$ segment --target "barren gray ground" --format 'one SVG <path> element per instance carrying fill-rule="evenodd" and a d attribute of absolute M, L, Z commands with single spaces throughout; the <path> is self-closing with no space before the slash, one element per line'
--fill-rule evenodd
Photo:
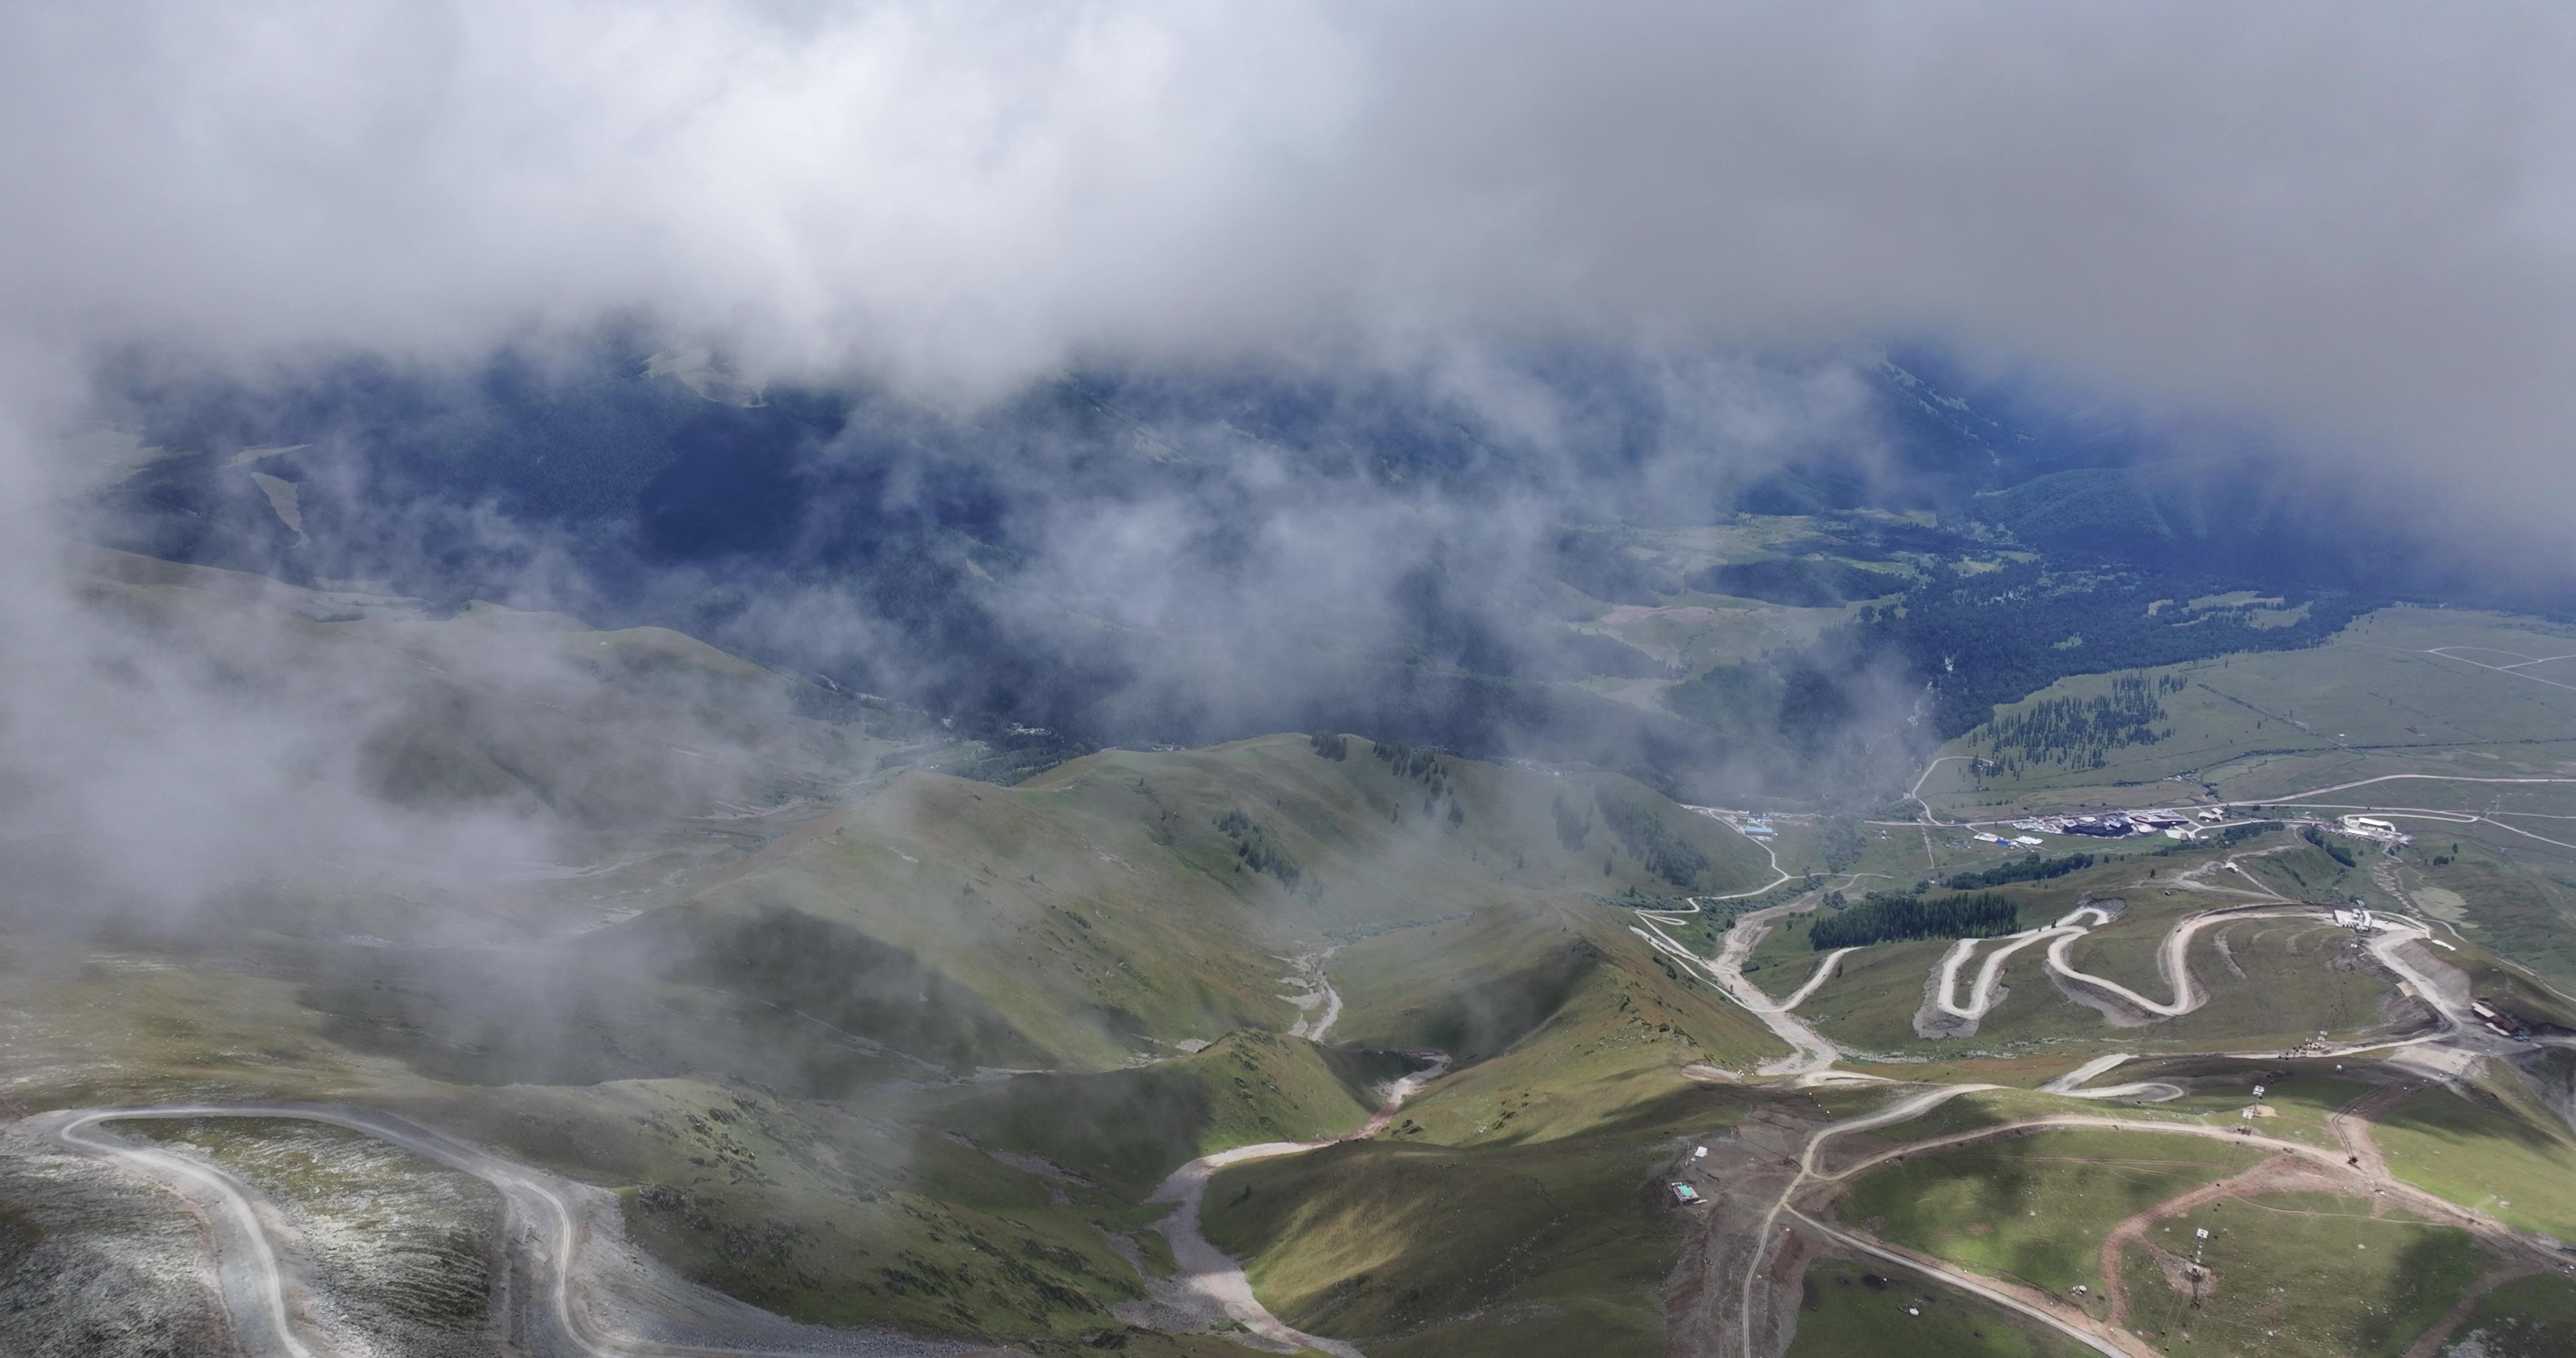
<path fill-rule="evenodd" d="M 682 1280 L 628 1244 L 611 1194 L 531 1169 L 390 1114 L 335 1104 L 257 1103 L 61 1110 L 26 1119 L 0 1132 L 0 1161 L 12 1175 L 61 1175 L 89 1194 L 176 1198 L 204 1229 L 179 1249 L 162 1247 L 170 1232 L 133 1237 L 74 1204 L 59 1214 L 107 1269 L 141 1276 L 157 1332 L 213 1325 L 213 1342 L 170 1342 L 103 1331 L 91 1313 L 66 1306 L 33 1347 L 0 1349 L 0 1353 L 160 1354 L 239 1353 L 248 1358 L 295 1358 L 423 1351 L 389 1344 L 366 1325 L 426 1326 L 457 1351 L 593 1358 L 726 1354 L 843 1354 L 890 1358 L 1006 1352 L 969 1343 L 801 1326 Z M 463 1330 L 463 1295 L 419 1289 L 416 1262 L 382 1256 L 405 1245 L 466 1249 L 478 1202 L 498 1211 L 501 1271 L 489 1336 Z M 347 1228 L 370 1217 L 338 1191 L 341 1173 L 385 1168 L 381 1156 L 423 1163 L 390 1211 L 412 1206 L 421 1214 L 379 1237 Z M 319 1123 L 374 1147 L 319 1136 L 279 1147 L 243 1145 L 238 1123 Z M 131 1134 L 137 1123 L 195 1134 L 229 1149 L 216 1152 Z M 197 1287 L 197 1320 L 179 1302 L 181 1275 Z M 489 1186 L 488 1200 L 451 1182 L 457 1174 Z M 261 1187 L 263 1177 L 288 1190 L 283 1206 Z M 237 1124 L 223 1133 L 174 1125 L 197 1122 Z"/>

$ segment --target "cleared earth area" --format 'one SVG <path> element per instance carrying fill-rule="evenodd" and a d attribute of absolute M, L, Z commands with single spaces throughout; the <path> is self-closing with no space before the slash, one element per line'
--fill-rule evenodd
<path fill-rule="evenodd" d="M 495 1339 L 493 1294 L 500 1285 L 499 1193 L 488 1185 L 353 1130 L 296 1120 L 253 1118 L 125 1121 L 119 1129 L 224 1167 L 252 1187 L 277 1215 L 277 1237 L 287 1245 L 285 1264 L 304 1285 L 307 1311 L 318 1328 L 349 1337 L 353 1348 L 436 1357 L 489 1352 Z"/>

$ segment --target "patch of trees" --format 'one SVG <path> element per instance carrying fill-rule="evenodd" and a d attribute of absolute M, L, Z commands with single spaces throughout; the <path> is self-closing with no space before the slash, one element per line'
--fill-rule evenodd
<path fill-rule="evenodd" d="M 1310 748 L 1319 756 L 1336 762 L 1346 759 L 1348 747 L 1347 737 L 1337 733 L 1318 732 L 1310 736 Z"/>
<path fill-rule="evenodd" d="M 2074 674 L 2146 669 L 2220 657 L 2230 652 L 2296 649 L 2320 644 L 2380 601 L 2357 594 L 2320 592 L 2287 602 L 2307 604 L 2306 614 L 2283 625 L 2258 627 L 2251 608 L 2148 609 L 2158 601 L 2225 594 L 2235 582 L 2116 567 L 2069 569 L 2034 560 L 1968 574 L 1940 564 L 1895 607 L 1864 609 L 1854 631 L 1860 641 L 1894 647 L 1932 687 L 1936 733 L 1946 738 L 1964 734 L 1991 720 L 1993 710 Z M 2080 646 L 2060 647 L 2072 635 L 2084 638 Z"/>
<path fill-rule="evenodd" d="M 1839 873 L 1847 870 L 1859 861 L 1867 847 L 1865 833 L 1856 819 L 1845 814 L 1828 817 L 1823 825 L 1820 838 L 1824 862 L 1828 871 Z"/>
<path fill-rule="evenodd" d="M 1560 844 L 1569 851 L 1579 851 L 1584 847 L 1590 826 L 1589 818 L 1577 810 L 1560 788 L 1555 794 L 1551 804 L 1551 810 Z"/>
<path fill-rule="evenodd" d="M 1236 842 L 1238 858 L 1254 872 L 1268 872 L 1290 888 L 1296 887 L 1302 874 L 1302 868 L 1290 855 L 1270 841 L 1262 828 L 1240 809 L 1229 809 L 1216 817 L 1215 824 L 1218 829 Z"/>
<path fill-rule="evenodd" d="M 2357 866 L 2356 856 L 2347 848 L 2329 839 L 2318 827 L 2312 825 L 2303 829 L 2302 836 L 2309 843 L 2321 849 L 2343 867 L 2350 868 Z"/>
<path fill-rule="evenodd" d="M 1819 917 L 1809 930 L 1811 946 L 1818 952 L 1883 942 L 1936 938 L 1996 937 L 2019 929 L 2019 909 L 2012 899 L 1990 891 L 1928 900 L 1912 894 L 1872 893 L 1859 904 Z"/>
<path fill-rule="evenodd" d="M 1834 606 L 1853 599 L 1869 599 L 1902 592 L 1913 582 L 1909 574 L 1869 569 L 1834 561 L 1809 558 L 1768 558 L 1749 562 L 1721 564 L 1692 573 L 1685 581 L 1694 590 L 1793 606 L 1814 607 Z"/>
<path fill-rule="evenodd" d="M 2190 686 L 2186 675 L 2158 674 L 2151 687 L 2143 674 L 2116 677 L 2111 694 L 2086 698 L 2066 697 L 2048 699 L 2020 712 L 1997 718 L 1971 737 L 1971 748 L 1982 743 L 1993 755 L 1979 761 L 1980 768 L 2015 774 L 2027 764 L 2052 764 L 2076 768 L 2103 768 L 2109 751 L 2126 746 L 2157 743 L 2171 732 L 2155 727 L 2168 716 L 2160 697 Z"/>
<path fill-rule="evenodd" d="M 2050 880 L 2091 866 L 2096 861 L 2093 855 L 2082 853 L 2045 859 L 2035 852 L 2022 859 L 1979 871 L 1954 874 L 1943 883 L 1951 891 L 1968 891 L 2020 882 Z"/>
<path fill-rule="evenodd" d="M 1443 772 L 1439 755 L 1435 750 L 1398 740 L 1379 740 L 1372 743 L 1374 756 L 1388 766 L 1396 775 L 1428 782 L 1438 782 Z"/>
<path fill-rule="evenodd" d="M 2231 826 L 2213 834 L 2205 834 L 2199 838 L 2168 845 L 2154 851 L 2156 856 L 2174 856 L 2208 852 L 2212 849 L 2226 850 L 2264 834 L 2283 830 L 2287 827 L 2281 821 L 2261 821 Z"/>
<path fill-rule="evenodd" d="M 1450 801 L 1447 817 L 1453 827 L 1462 825 L 1466 816 L 1454 790 L 1447 782 L 1448 769 L 1437 752 L 1426 747 L 1417 747 L 1401 741 L 1375 741 L 1374 754 L 1397 775 L 1423 782 L 1428 790 L 1421 808 L 1425 816 L 1437 816 L 1439 802 L 1445 795 Z"/>
<path fill-rule="evenodd" d="M 2219 848 L 2231 848 L 2247 840 L 2286 829 L 2285 823 L 2280 821 L 2259 821 L 2228 827 L 2220 833 L 2216 841 Z M 2203 839 L 2201 843 L 2206 846 L 2210 841 Z"/>
<path fill-rule="evenodd" d="M 1679 887 L 1691 887 L 1711 864 L 1705 854 L 1673 832 L 1660 815 L 1605 791 L 1596 791 L 1596 803 L 1603 821 L 1631 853 L 1642 861 L 1649 872 Z"/>

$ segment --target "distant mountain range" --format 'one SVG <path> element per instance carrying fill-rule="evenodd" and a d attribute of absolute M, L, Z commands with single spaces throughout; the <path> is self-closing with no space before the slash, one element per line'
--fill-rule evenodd
<path fill-rule="evenodd" d="M 1640 698 L 1711 672 L 1592 625 L 1614 608 L 1831 609 L 1916 588 L 1927 567 L 2017 551 L 2075 571 L 2184 578 L 2196 594 L 2243 586 L 2306 595 L 2459 595 L 2431 558 L 2356 529 L 2355 493 L 2308 484 L 2251 439 L 2050 401 L 2026 384 L 1971 381 L 1933 356 L 1678 365 L 1596 353 L 1524 354 L 1477 395 L 1434 375 L 1109 371 L 1065 374 L 968 414 L 876 390 L 756 386 L 709 357 L 606 341 L 572 363 L 503 354 L 464 378 L 350 362 L 279 389 L 216 381 L 130 383 L 121 421 L 161 456 L 104 492 L 91 535 L 128 551 L 312 582 L 359 582 L 451 608 L 478 597 L 566 611 L 606 626 L 665 625 L 841 687 L 914 701 L 985 735 L 1043 733 L 1067 752 L 1108 744 L 1197 743 L 1283 729 L 1343 729 L 1634 770 L 1670 790 L 1726 784 L 1800 795 L 1852 795 L 1910 758 L 1902 713 L 1864 721 L 1856 676 L 1891 661 L 1849 627 L 1764 663 L 1835 691 L 1811 706 L 1832 719 L 1784 737 L 1778 704 Z M 1725 415 L 1741 406 L 1784 412 L 1758 432 Z M 1328 580 L 1301 552 L 1338 533 Z M 1733 694 L 1769 691 L 1749 672 L 1717 680 Z"/>

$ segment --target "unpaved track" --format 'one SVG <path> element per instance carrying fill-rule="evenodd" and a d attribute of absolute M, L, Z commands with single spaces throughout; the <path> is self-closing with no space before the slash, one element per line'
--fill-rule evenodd
<path fill-rule="evenodd" d="M 2215 1139 L 2263 1150 L 2347 1196 L 2385 1199 L 2436 1222 L 2464 1228 L 2509 1263 L 2563 1269 L 2564 1257 L 2537 1237 L 2381 1173 L 2354 1168 L 2330 1150 L 2230 1128 L 2070 1114 L 2019 1119 L 1898 1145 L 1826 1172 L 1815 1167 L 1818 1150 L 1833 1136 L 1912 1119 L 1958 1093 L 1991 1086 L 1945 1086 L 1903 1099 L 1880 1112 L 1818 1131 L 1801 1157 L 1800 1172 L 1774 1208 L 1774 1218 L 1785 1214 L 1841 1243 L 1906 1266 L 1975 1295 L 2005 1304 L 2100 1352 L 2117 1355 L 2154 1352 L 2130 1345 L 2128 1335 L 2080 1313 L 2060 1315 L 2015 1300 L 1997 1291 L 1991 1281 L 1935 1260 L 1883 1248 L 1816 1219 L 1798 1208 L 1794 1200 L 1802 1192 L 1851 1179 L 1881 1165 L 1906 1156 L 2046 1129 L 2090 1129 Z M 1745 1314 L 1751 1315 L 1754 1274 L 1747 1271 L 1744 1293 Z M 1742 1358 L 1756 1358 L 1748 1328 Z"/>
<path fill-rule="evenodd" d="M 1631 930 L 1656 950 L 1679 961 L 1712 979 L 1726 996 L 1753 1015 L 1791 1048 L 1791 1054 L 1763 1063 L 1758 1069 L 1762 1074 L 1802 1076 L 1824 1071 L 1840 1060 L 1840 1049 L 1809 1025 L 1788 1013 L 1791 1006 L 1774 1001 L 1744 976 L 1741 965 L 1776 917 L 1815 907 L 1809 898 L 1739 916 L 1727 934 L 1716 959 L 1703 958 L 1664 932 L 1662 925 L 1698 912 L 1700 900 L 1725 898 L 1692 898 L 1687 912 L 1636 912 L 1644 927 Z M 1826 978 L 1822 969 L 1796 997 L 1801 1000 Z"/>
<path fill-rule="evenodd" d="M 2166 1081 L 2137 1081 L 2098 1087 L 2087 1087 L 2093 1079 L 2134 1058 L 2132 1053 L 2113 1053 L 2087 1062 L 2072 1071 L 2041 1084 L 2038 1091 L 2080 1099 L 2164 1102 L 2184 1097 L 2188 1092 L 2184 1087 Z"/>
<path fill-rule="evenodd" d="M 1361 1127 L 1343 1136 L 1320 1141 L 1265 1143 L 1238 1147 L 1192 1160 L 1166 1178 L 1146 1201 L 1175 1204 L 1174 1210 L 1149 1226 L 1171 1242 L 1180 1287 L 1286 1353 L 1311 1348 L 1343 1358 L 1363 1358 L 1359 1350 L 1345 1342 L 1311 1335 L 1286 1325 L 1257 1300 L 1238 1262 L 1214 1246 L 1202 1233 L 1201 1218 L 1205 1189 L 1216 1170 L 1234 1164 L 1298 1154 L 1347 1141 L 1365 1139 L 1385 1128 L 1405 1101 L 1427 1083 L 1446 1073 L 1451 1059 L 1444 1053 L 1423 1053 L 1433 1064 L 1395 1082 L 1377 1113 Z"/>
<path fill-rule="evenodd" d="M 1821 892 L 1738 917 L 1729 929 L 1717 958 L 1703 958 L 1664 932 L 1664 925 L 1700 913 L 1704 902 L 1724 902 L 1763 894 L 1791 880 L 1791 874 L 1779 868 L 1776 850 L 1756 837 L 1746 836 L 1763 848 L 1775 872 L 1775 880 L 1758 889 L 1733 894 L 1689 898 L 1683 911 L 1636 911 L 1642 926 L 1630 929 L 1653 948 L 1711 978 L 1729 998 L 1752 1014 L 1793 1049 L 1790 1054 L 1761 1064 L 1762 1074 L 1804 1076 L 1827 1070 L 1840 1059 L 1841 1049 L 1805 1023 L 1790 1016 L 1788 1011 L 1814 991 L 1827 977 L 1835 959 L 1830 957 L 1788 1003 L 1775 1002 L 1742 974 L 1742 963 L 1776 917 L 1816 908 Z M 1689 808 L 1731 825 L 1709 808 Z"/>
<path fill-rule="evenodd" d="M 2128 1246 L 2145 1241 L 2147 1227 L 2227 1197 L 2241 1197 L 2270 1192 L 2317 1190 L 2333 1193 L 2343 1188 L 2306 1164 L 2276 1153 L 2239 1172 L 2163 1200 L 2119 1222 L 2106 1235 L 2097 1249 L 2095 1269 L 2108 1310 L 2104 1323 L 2125 1329 L 2130 1315 L 2130 1300 L 2119 1262 Z"/>
<path fill-rule="evenodd" d="M 1784 1013 L 1793 1011 L 1829 979 L 1842 958 L 1860 949 L 1854 946 L 1830 951 L 1819 964 L 1808 980 L 1792 993 L 1777 1002 L 1778 1011 Z"/>
<path fill-rule="evenodd" d="M 1978 1020 L 1999 1004 L 1996 992 L 2002 966 L 2014 953 L 2030 945 L 2071 935 L 2079 937 L 2088 930 L 2078 919 L 2089 914 L 2094 925 L 2108 923 L 2111 915 L 2099 907 L 2081 906 L 2047 927 L 2006 936 L 2003 946 L 1986 955 L 1966 1003 L 1954 1002 L 1958 972 L 1973 954 L 1980 939 L 1964 938 L 1957 941 L 1939 964 L 1933 997 L 1937 1009 L 1961 1019 Z"/>
<path fill-rule="evenodd" d="M 1902 1254 L 1792 1209 L 1790 1214 L 1809 1229 L 1849 1249 L 1918 1272 L 1930 1274 L 1955 1289 L 1980 1298 L 2035 1321 L 2088 1348 L 2112 1358 L 2136 1358 L 2134 1353 L 2094 1332 L 2068 1324 L 2051 1313 L 1969 1275 L 1938 1269 L 1909 1254 Z"/>
<path fill-rule="evenodd" d="M 1736 1330 L 1740 1337 L 1741 1358 L 1756 1358 L 1755 1334 L 1771 1328 L 1755 1323 L 1755 1295 L 1764 1267 L 1779 1240 L 1781 1215 L 1795 1212 L 1791 1201 L 1800 1187 L 1817 1176 L 1816 1159 L 1825 1143 L 1838 1137 L 1912 1119 L 1950 1099 L 1996 1085 L 1966 1084 L 1938 1087 L 1905 1097 L 1872 1114 L 1827 1126 L 1809 1137 L 1798 1158 L 1798 1170 L 1764 1217 L 1745 1268 L 1736 1299 Z"/>
<path fill-rule="evenodd" d="M 2117 982 L 2075 969 L 2068 956 L 2083 932 L 2060 935 L 2050 944 L 2047 956 L 2049 968 L 2063 978 L 2111 994 L 2153 1016 L 2171 1018 L 2194 1011 L 2207 1001 L 2207 992 L 2198 986 L 2188 966 L 2188 952 L 2193 936 L 2206 927 L 2236 920 L 2316 913 L 2311 907 L 2272 910 L 2230 906 L 2196 914 L 2176 922 L 2168 932 L 2157 955 L 2160 977 L 2175 996 L 2171 1002 L 2153 1000 Z"/>
<path fill-rule="evenodd" d="M 1300 1018 L 1288 1035 L 1322 1043 L 1342 1012 L 1342 998 L 1329 981 L 1324 966 L 1340 947 L 1334 945 L 1314 954 L 1288 959 L 1295 970 L 1293 976 L 1282 978 L 1285 983 L 1304 987 L 1305 994 L 1286 997 L 1304 1009 L 1312 1006 L 1316 1012 Z"/>
<path fill-rule="evenodd" d="M 284 1271 L 248 1187 L 218 1167 L 107 1133 L 104 1125 L 121 1119 L 290 1118 L 342 1127 L 380 1140 L 493 1185 L 504 1201 L 500 1233 L 534 1295 L 510 1294 L 523 1313 L 501 1318 L 518 1354 L 551 1358 L 710 1358 L 714 1356 L 844 1354 L 883 1358 L 1009 1353 L 991 1346 L 801 1326 L 671 1277 L 649 1278 L 641 1289 L 597 1276 L 600 1261 L 585 1248 L 601 1192 L 548 1175 L 391 1114 L 340 1104 L 257 1102 L 125 1106 L 48 1112 L 23 1120 L 6 1133 L 132 1170 L 170 1188 L 207 1214 L 217 1289 L 245 1358 L 323 1358 L 344 1351 L 335 1336 L 314 1334 L 291 1313 Z M 738 1335 L 690 1343 L 644 1337 L 636 1329 L 667 1328 L 675 1322 L 695 1329 L 733 1329 Z M 632 1300 L 638 1291 L 676 1300 L 679 1317 L 646 1313 Z"/>

